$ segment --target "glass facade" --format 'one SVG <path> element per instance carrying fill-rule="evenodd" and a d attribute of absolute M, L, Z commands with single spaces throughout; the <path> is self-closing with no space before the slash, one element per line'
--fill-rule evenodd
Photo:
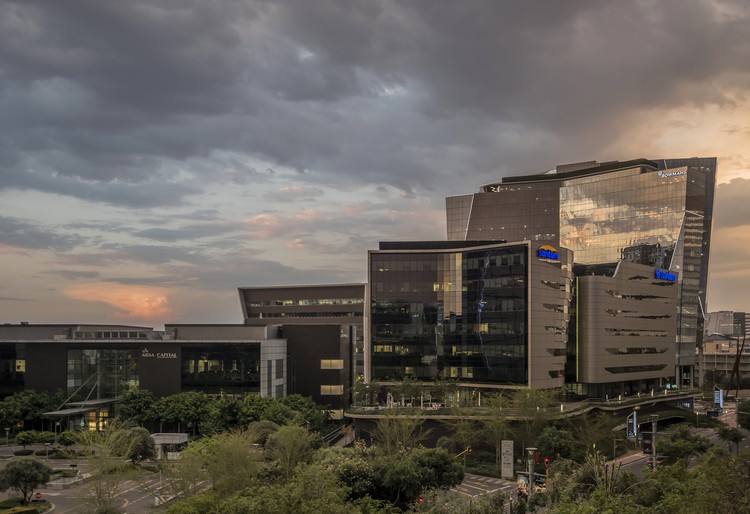
<path fill-rule="evenodd" d="M 212 343 L 203 345 L 183 345 L 182 350 L 182 390 L 197 390 L 213 394 L 226 393 L 260 392 L 260 344 L 230 344 Z"/>
<path fill-rule="evenodd" d="M 471 240 L 544 241 L 573 250 L 576 264 L 597 265 L 624 260 L 677 272 L 678 278 L 676 333 L 676 363 L 681 385 L 689 385 L 693 379 L 690 370 L 695 361 L 695 348 L 701 337 L 707 279 L 716 167 L 716 158 L 690 158 L 649 161 L 642 159 L 625 163 L 587 163 L 583 166 L 558 167 L 558 172 L 504 179 L 501 183 L 482 187 L 481 193 L 447 198 L 448 238 L 452 240 Z"/>
<path fill-rule="evenodd" d="M 527 296 L 528 248 L 524 245 L 442 251 L 379 251 L 370 253 L 371 313 L 371 370 L 373 379 L 383 380 L 413 377 L 419 380 L 430 380 L 438 377 L 455 378 L 461 381 L 502 384 L 526 384 L 528 380 Z"/>
<path fill-rule="evenodd" d="M 67 354 L 67 388 L 69 395 L 79 391 L 85 397 L 92 399 L 116 398 L 129 390 L 139 389 L 138 358 L 141 352 L 136 349 L 68 349 Z"/>

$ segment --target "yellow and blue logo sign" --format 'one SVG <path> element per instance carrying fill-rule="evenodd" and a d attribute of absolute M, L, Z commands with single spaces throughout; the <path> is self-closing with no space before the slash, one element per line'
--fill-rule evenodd
<path fill-rule="evenodd" d="M 537 255 L 540 259 L 544 259 L 558 261 L 559 259 L 559 254 L 557 250 L 553 247 L 549 245 L 543 245 L 537 249 Z"/>

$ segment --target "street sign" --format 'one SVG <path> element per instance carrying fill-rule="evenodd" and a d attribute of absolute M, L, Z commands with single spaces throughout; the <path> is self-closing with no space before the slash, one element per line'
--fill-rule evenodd
<path fill-rule="evenodd" d="M 42 498 L 42 493 L 38 492 L 34 494 L 34 498 L 38 500 Z"/>
<path fill-rule="evenodd" d="M 634 439 L 638 436 L 637 425 L 637 414 L 634 410 L 627 418 L 627 439 Z"/>
<path fill-rule="evenodd" d="M 714 391 L 714 404 L 718 404 L 720 406 L 719 407 L 723 408 L 723 390 L 715 386 Z"/>

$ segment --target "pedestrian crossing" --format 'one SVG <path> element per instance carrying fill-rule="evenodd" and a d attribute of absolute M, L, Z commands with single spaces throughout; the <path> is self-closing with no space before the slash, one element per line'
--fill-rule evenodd
<path fill-rule="evenodd" d="M 494 477 L 490 477 L 472 474 L 465 474 L 463 482 L 458 486 L 456 486 L 453 490 L 472 497 L 495 492 L 499 490 L 508 493 L 514 492 L 517 486 L 517 482 Z"/>

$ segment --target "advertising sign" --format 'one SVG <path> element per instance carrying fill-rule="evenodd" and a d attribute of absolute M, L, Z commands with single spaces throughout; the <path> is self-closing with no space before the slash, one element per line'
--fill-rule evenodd
<path fill-rule="evenodd" d="M 513 458 L 514 453 L 512 440 L 503 440 L 501 444 L 501 477 L 507 479 L 514 479 Z"/>
<path fill-rule="evenodd" d="M 637 414 L 635 411 L 627 417 L 627 439 L 635 439 L 637 436 Z"/>

